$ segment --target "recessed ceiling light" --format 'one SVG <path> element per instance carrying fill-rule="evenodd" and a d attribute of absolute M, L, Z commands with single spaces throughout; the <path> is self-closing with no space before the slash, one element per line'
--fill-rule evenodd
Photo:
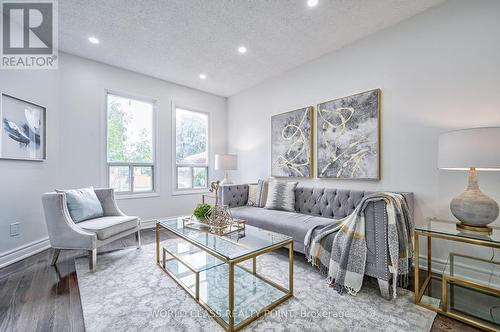
<path fill-rule="evenodd" d="M 238 48 L 238 52 L 242 54 L 243 54 L 247 52 L 247 48 L 245 46 L 241 46 Z"/>
<path fill-rule="evenodd" d="M 88 41 L 93 44 L 99 44 L 99 39 L 95 37 L 92 37 L 92 36 L 88 38 Z"/>
<path fill-rule="evenodd" d="M 200 79 L 205 80 L 207 78 L 206 74 L 202 73 L 199 75 L 199 77 Z"/>
<path fill-rule="evenodd" d="M 308 7 L 316 7 L 314 6 L 318 5 L 318 0 L 308 0 L 307 3 Z"/>

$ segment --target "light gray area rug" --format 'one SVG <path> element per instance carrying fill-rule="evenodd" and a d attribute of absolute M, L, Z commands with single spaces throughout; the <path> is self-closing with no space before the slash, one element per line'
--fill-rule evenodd
<path fill-rule="evenodd" d="M 225 331 L 189 295 L 155 264 L 155 245 L 146 245 L 140 250 L 134 249 L 124 249 L 99 255 L 96 273 L 90 273 L 88 269 L 88 260 L 84 258 L 76 259 L 76 266 L 85 324 L 87 332 L 108 331 Z M 367 277 L 362 289 L 356 296 L 340 295 L 332 288 L 327 286 L 324 278 L 312 267 L 307 263 L 302 255 L 296 255 L 294 267 L 294 297 L 246 327 L 244 331 L 425 331 L 429 331 L 436 314 L 413 303 L 413 293 L 399 288 L 397 299 L 388 301 L 380 297 L 376 280 Z M 281 253 L 273 253 L 258 257 L 258 273 L 287 286 L 288 274 L 288 256 Z"/>

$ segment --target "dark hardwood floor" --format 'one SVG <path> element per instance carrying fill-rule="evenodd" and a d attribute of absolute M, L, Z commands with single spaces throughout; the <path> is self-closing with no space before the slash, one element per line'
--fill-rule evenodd
<path fill-rule="evenodd" d="M 62 251 L 56 268 L 50 266 L 50 249 L 42 252 L 0 270 L 0 331 L 17 331 L 21 332 L 30 331 L 85 331 L 77 278 L 75 270 L 74 258 L 87 254 L 82 251 Z M 433 324 L 432 331 L 438 332 L 451 331 L 479 331 L 460 322 L 438 315 Z M 116 241 L 102 248 L 101 253 L 135 245 L 135 239 L 132 235 L 121 240 Z M 154 243 L 155 237 L 152 229 L 142 231 L 142 244 Z"/>

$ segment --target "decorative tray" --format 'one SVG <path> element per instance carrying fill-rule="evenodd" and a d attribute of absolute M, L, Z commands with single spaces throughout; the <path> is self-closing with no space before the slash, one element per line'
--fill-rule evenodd
<path fill-rule="evenodd" d="M 202 222 L 192 217 L 187 217 L 182 219 L 183 223 L 183 227 L 185 227 L 202 231 L 222 236 L 236 232 L 244 234 L 245 228 L 245 220 L 239 219 L 234 219 L 226 226 L 222 227 L 212 226 L 208 223 Z"/>

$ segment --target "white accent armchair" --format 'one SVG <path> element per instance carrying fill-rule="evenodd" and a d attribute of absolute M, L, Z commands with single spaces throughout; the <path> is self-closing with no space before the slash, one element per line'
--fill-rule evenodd
<path fill-rule="evenodd" d="M 59 193 L 53 192 L 42 194 L 42 200 L 45 217 L 51 245 L 54 248 L 52 260 L 52 265 L 55 265 L 59 256 L 60 250 L 65 249 L 81 249 L 89 251 L 89 269 L 93 272 L 96 266 L 97 252 L 97 248 L 133 233 L 136 233 L 137 247 L 139 250 L 141 245 L 140 234 L 140 229 L 141 223 L 139 218 L 135 216 L 127 216 L 118 208 L 114 196 L 114 189 L 107 188 L 94 190 L 103 208 L 104 216 L 98 218 L 87 220 L 77 223 L 73 221 L 67 208 L 66 197 L 64 193 Z"/>

